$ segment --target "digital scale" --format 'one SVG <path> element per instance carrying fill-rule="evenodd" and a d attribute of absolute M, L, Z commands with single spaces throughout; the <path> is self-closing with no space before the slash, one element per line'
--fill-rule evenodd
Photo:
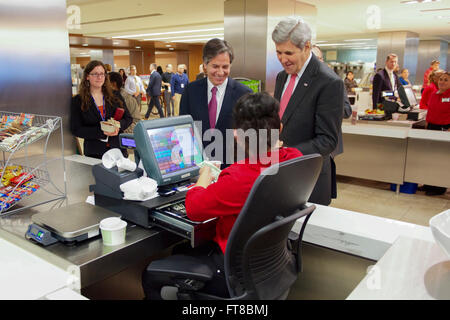
<path fill-rule="evenodd" d="M 101 207 L 95 206 L 85 203 L 79 203 L 75 205 L 71 205 L 47 212 L 37 213 L 31 217 L 32 222 L 29 226 L 25 236 L 29 240 L 36 242 L 44 246 L 48 246 L 57 242 L 62 242 L 67 245 L 72 245 L 76 243 L 100 235 L 99 225 L 101 220 L 111 217 L 120 217 L 122 216 Z"/>

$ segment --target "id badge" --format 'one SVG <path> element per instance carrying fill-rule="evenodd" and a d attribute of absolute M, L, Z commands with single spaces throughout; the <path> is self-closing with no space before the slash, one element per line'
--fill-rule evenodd
<path fill-rule="evenodd" d="M 444 103 L 445 102 L 450 102 L 450 98 L 442 98 L 442 102 Z"/>

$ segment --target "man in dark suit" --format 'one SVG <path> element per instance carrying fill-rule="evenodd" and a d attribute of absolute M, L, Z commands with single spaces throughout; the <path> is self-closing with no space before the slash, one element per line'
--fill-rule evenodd
<path fill-rule="evenodd" d="M 339 127 L 338 138 L 338 143 L 336 148 L 331 154 L 330 160 L 331 168 L 331 176 L 332 180 L 331 185 L 331 198 L 337 198 L 337 192 L 336 169 L 336 165 L 334 159 L 336 156 L 343 153 L 343 143 L 342 132 L 341 127 Z M 343 113 L 343 118 L 349 118 L 352 114 L 352 109 L 347 93 L 346 89 L 343 95 L 344 96 Z M 312 50 L 313 54 L 320 60 L 320 62 L 324 63 L 322 50 L 317 45 L 313 45 Z"/>
<path fill-rule="evenodd" d="M 326 205 L 331 203 L 331 193 L 332 173 L 330 161 L 330 155 L 337 146 L 339 133 L 343 115 L 344 87 L 343 81 L 329 68 L 318 60 L 311 52 L 311 28 L 301 19 L 295 19 L 289 18 L 280 22 L 275 28 L 272 34 L 272 38 L 275 43 L 277 57 L 285 70 L 277 74 L 274 97 L 280 101 L 280 116 L 283 127 L 279 138 L 285 146 L 298 148 L 303 154 L 320 153 L 323 158 L 323 168 L 309 200 L 311 202 Z"/>
<path fill-rule="evenodd" d="M 381 70 L 376 73 L 373 79 L 373 89 L 372 93 L 373 109 L 377 109 L 379 104 L 383 103 L 382 91 L 390 91 L 394 92 L 398 89 L 399 85 L 399 80 L 397 75 L 394 71 L 398 63 L 398 58 L 396 54 L 391 53 L 387 56 L 385 64 L 385 68 Z"/>
<path fill-rule="evenodd" d="M 183 93 L 180 104 L 180 115 L 190 114 L 198 126 L 201 123 L 201 133 L 206 156 L 212 160 L 216 160 L 229 164 L 234 161 L 227 158 L 227 148 L 234 147 L 234 141 L 227 141 L 226 129 L 232 129 L 232 110 L 237 100 L 243 95 L 252 91 L 247 87 L 229 77 L 231 66 L 233 59 L 233 52 L 231 47 L 226 41 L 215 38 L 208 41 L 203 48 L 203 60 L 206 77 L 188 84 Z M 212 131 L 207 131 L 210 129 L 216 129 Z"/>
<path fill-rule="evenodd" d="M 146 88 L 147 97 L 150 97 L 150 99 L 145 117 L 146 121 L 148 119 L 153 108 L 156 105 L 160 118 L 164 118 L 164 114 L 162 110 L 159 98 L 161 94 L 161 86 L 162 82 L 161 75 L 156 71 L 157 67 L 156 63 L 152 63 L 150 66 L 150 70 L 151 74 L 149 79 L 149 83 L 147 89 Z"/>

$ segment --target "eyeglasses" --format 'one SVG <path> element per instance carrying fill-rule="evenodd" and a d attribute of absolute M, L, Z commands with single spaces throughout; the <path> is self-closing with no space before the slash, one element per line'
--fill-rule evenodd
<path fill-rule="evenodd" d="M 95 77 L 105 77 L 105 73 L 91 73 L 88 75 Z"/>

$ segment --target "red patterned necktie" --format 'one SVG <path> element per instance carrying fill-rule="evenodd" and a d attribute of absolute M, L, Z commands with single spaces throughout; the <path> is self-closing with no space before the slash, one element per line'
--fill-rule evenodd
<path fill-rule="evenodd" d="M 211 89 L 212 95 L 211 99 L 208 105 L 209 117 L 210 124 L 210 128 L 215 128 L 216 121 L 217 105 L 217 101 L 216 97 L 217 87 L 214 87 Z"/>
<path fill-rule="evenodd" d="M 288 85 L 282 97 L 280 104 L 280 112 L 279 110 L 280 119 L 281 119 L 284 113 L 288 103 L 292 95 L 293 89 L 295 85 L 295 82 L 297 75 L 295 72 L 294 74 L 292 74 Z"/>

